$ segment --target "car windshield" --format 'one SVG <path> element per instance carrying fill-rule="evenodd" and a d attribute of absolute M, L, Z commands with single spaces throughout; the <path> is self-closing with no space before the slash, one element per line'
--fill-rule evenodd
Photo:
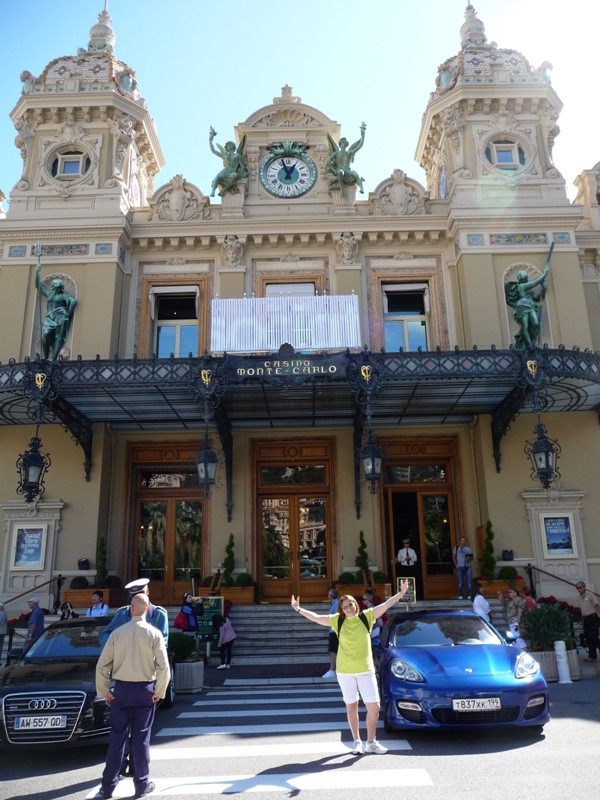
<path fill-rule="evenodd" d="M 397 620 L 393 627 L 390 638 L 391 645 L 396 647 L 425 646 L 442 646 L 476 644 L 499 644 L 503 641 L 488 624 L 478 616 L 444 615 L 436 615 L 420 616 L 417 615 Z"/>
<path fill-rule="evenodd" d="M 98 656 L 101 650 L 99 636 L 106 624 L 106 618 L 102 624 L 88 625 L 76 625 L 51 627 L 44 631 L 41 637 L 36 640 L 24 657 L 28 661 L 47 659 L 68 659 Z"/>

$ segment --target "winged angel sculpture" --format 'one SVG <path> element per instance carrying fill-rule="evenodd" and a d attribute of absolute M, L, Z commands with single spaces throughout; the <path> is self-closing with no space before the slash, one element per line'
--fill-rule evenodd
<path fill-rule="evenodd" d="M 211 126 L 209 134 L 209 143 L 211 151 L 223 160 L 223 169 L 217 174 L 212 183 L 210 196 L 214 197 L 217 187 L 220 187 L 219 196 L 229 193 L 239 193 L 238 184 L 239 180 L 248 177 L 249 173 L 246 155 L 246 136 L 243 136 L 238 147 L 233 141 L 229 141 L 223 146 L 217 143 L 218 151 L 214 146 L 213 141 L 217 133 Z"/>
<path fill-rule="evenodd" d="M 346 186 L 357 184 L 361 193 L 364 193 L 363 180 L 355 170 L 351 169 L 351 165 L 357 152 L 364 144 L 366 125 L 363 121 L 360 128 L 361 136 L 359 140 L 350 146 L 346 138 L 341 138 L 337 144 L 328 133 L 329 156 L 326 163 L 325 173 L 329 178 L 330 184 L 329 189 L 339 190 L 342 196 L 346 196 Z"/>
<path fill-rule="evenodd" d="M 507 304 L 513 308 L 513 317 L 520 327 L 520 331 L 515 335 L 515 349 L 524 350 L 534 347 L 539 336 L 542 325 L 543 301 L 547 291 L 546 278 L 548 274 L 550 261 L 554 244 L 552 243 L 543 272 L 537 279 L 530 280 L 527 272 L 523 270 L 518 272 L 516 282 L 512 281 L 505 284 L 505 295 Z M 534 289 L 539 286 L 540 290 L 536 293 Z"/>

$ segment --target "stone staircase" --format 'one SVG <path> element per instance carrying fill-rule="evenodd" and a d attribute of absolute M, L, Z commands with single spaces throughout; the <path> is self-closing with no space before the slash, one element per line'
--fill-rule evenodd
<path fill-rule="evenodd" d="M 293 612 L 289 604 L 231 606 L 230 618 L 237 636 L 234 643 L 232 660 L 238 665 L 282 664 L 297 663 L 318 663 L 323 665 L 324 671 L 328 666 L 328 654 L 327 650 L 328 636 L 327 628 L 310 623 L 301 616 Z M 416 609 L 434 608 L 471 609 L 472 605 L 469 601 L 450 600 L 446 601 L 420 601 L 411 606 Z M 303 603 L 303 607 L 320 614 L 327 614 L 328 603 Z M 497 600 L 489 603 L 497 620 L 501 619 L 501 609 Z M 392 613 L 405 609 L 404 604 L 398 604 L 392 609 Z M 213 647 L 211 655 L 218 657 Z"/>

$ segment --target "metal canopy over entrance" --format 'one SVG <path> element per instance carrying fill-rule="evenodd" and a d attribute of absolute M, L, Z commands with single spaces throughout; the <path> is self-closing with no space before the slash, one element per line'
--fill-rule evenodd
<path fill-rule="evenodd" d="M 544 349 L 532 351 L 501 350 L 443 351 L 408 353 L 372 353 L 368 351 L 308 355 L 297 354 L 285 344 L 275 356 L 210 356 L 182 359 L 63 361 L 32 360 L 0 366 L 0 425 L 31 424 L 37 406 L 44 406 L 44 422 L 64 425 L 91 458 L 91 424 L 101 422 L 121 431 L 200 430 L 205 422 L 198 399 L 209 395 L 215 424 L 222 440 L 235 428 L 318 428 L 362 425 L 361 395 L 371 391 L 372 426 L 467 423 L 477 415 L 491 414 L 495 456 L 499 468 L 499 442 L 517 413 L 533 411 L 532 391 L 543 386 L 544 412 L 597 410 L 600 406 L 600 357 L 590 352 Z M 527 379 L 527 362 L 537 361 L 535 387 Z M 210 391 L 203 388 L 201 376 L 211 374 Z M 40 389 L 39 375 L 45 376 Z"/>

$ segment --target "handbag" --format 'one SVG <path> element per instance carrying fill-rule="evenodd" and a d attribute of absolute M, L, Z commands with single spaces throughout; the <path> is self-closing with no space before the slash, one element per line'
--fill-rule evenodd
<path fill-rule="evenodd" d="M 174 627 L 183 631 L 187 631 L 189 626 L 189 621 L 188 616 L 184 611 L 180 611 L 177 615 L 174 621 Z"/>

